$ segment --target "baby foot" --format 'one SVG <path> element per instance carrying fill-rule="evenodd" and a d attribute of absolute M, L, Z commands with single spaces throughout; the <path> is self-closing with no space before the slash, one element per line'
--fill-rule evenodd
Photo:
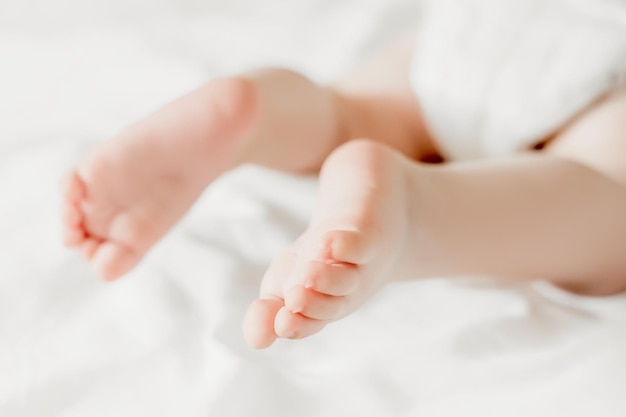
<path fill-rule="evenodd" d="M 210 182 L 227 169 L 232 167 L 234 156 L 242 139 L 252 124 L 256 107 L 251 82 L 239 79 L 224 79 L 212 82 L 169 105 L 96 149 L 72 171 L 68 174 L 63 187 L 64 200 L 63 207 L 66 245 L 77 248 L 85 258 L 91 261 L 98 274 L 105 280 L 115 279 L 132 269 L 155 243 L 184 215 Z"/>
<path fill-rule="evenodd" d="M 408 208 L 407 178 L 408 160 L 389 148 L 367 141 L 351 141 L 337 150 L 326 160 L 321 173 L 317 206 L 310 226 L 290 248 L 270 266 L 262 281 L 259 299 L 253 302 L 247 312 L 243 325 L 244 335 L 249 344 L 256 348 L 268 348 L 278 337 L 295 339 L 309 336 L 319 331 L 328 323 L 342 318 L 354 311 L 390 280 L 397 278 L 407 266 L 411 251 L 408 239 Z"/>

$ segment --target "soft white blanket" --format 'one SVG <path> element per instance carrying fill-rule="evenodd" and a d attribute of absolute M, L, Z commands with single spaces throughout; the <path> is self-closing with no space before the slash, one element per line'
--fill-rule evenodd
<path fill-rule="evenodd" d="M 204 1 L 97 1 L 59 0 L 31 2 L 0 0 L 0 417 L 43 416 L 153 416 L 551 416 L 623 416 L 626 409 L 626 296 L 598 299 L 571 296 L 543 284 L 507 287 L 476 279 L 424 281 L 391 285 L 361 310 L 310 339 L 298 342 L 280 341 L 267 351 L 252 351 L 243 342 L 239 326 L 246 306 L 256 295 L 259 279 L 271 259 L 305 227 L 315 192 L 315 180 L 246 167 L 220 178 L 178 228 L 154 250 L 140 268 L 116 284 L 101 284 L 76 256 L 59 245 L 57 182 L 62 172 L 95 142 L 106 138 L 129 122 L 211 76 L 261 64 L 290 65 L 324 81 L 354 62 L 366 46 L 385 36 L 417 10 L 413 2 L 398 0 Z"/>

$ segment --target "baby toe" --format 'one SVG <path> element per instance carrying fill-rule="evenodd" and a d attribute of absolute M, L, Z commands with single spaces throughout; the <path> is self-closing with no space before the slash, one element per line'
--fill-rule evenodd
<path fill-rule="evenodd" d="M 85 235 L 84 231 L 80 228 L 74 227 L 66 227 L 63 233 L 63 242 L 65 246 L 73 248 L 81 245 L 85 240 Z"/>
<path fill-rule="evenodd" d="M 61 183 L 61 190 L 63 197 L 69 201 L 73 202 L 77 202 L 82 199 L 85 195 L 85 186 L 83 182 L 75 171 L 73 171 L 67 174 L 66 174 Z"/>
<path fill-rule="evenodd" d="M 285 307 L 293 313 L 298 313 L 304 316 L 312 319 L 329 321 L 341 318 L 346 308 L 346 298 L 327 295 L 323 294 L 311 289 L 299 286 L 295 286 L 288 291 L 285 296 Z"/>
<path fill-rule="evenodd" d="M 273 344 L 277 336 L 274 330 L 274 326 L 275 318 L 278 312 L 283 306 L 283 301 L 276 299 L 256 299 L 249 307 L 245 315 L 243 323 L 243 330 L 244 338 L 249 345 L 254 348 L 259 349 L 267 348 Z"/>
<path fill-rule="evenodd" d="M 325 233 L 322 239 L 322 245 L 324 256 L 332 260 L 355 264 L 363 264 L 369 262 L 374 256 L 376 251 L 375 234 L 364 231 L 340 230 L 332 230 Z"/>
<path fill-rule="evenodd" d="M 287 251 L 272 262 L 261 280 L 260 293 L 261 298 L 276 298 L 280 296 L 282 297 L 284 287 L 289 276 L 291 275 L 297 259 L 297 254 L 291 251 Z"/>
<path fill-rule="evenodd" d="M 79 252 L 83 258 L 90 261 L 93 257 L 96 251 L 102 242 L 101 240 L 93 237 L 85 238 L 80 244 L 78 248 Z"/>
<path fill-rule="evenodd" d="M 69 227 L 78 227 L 82 222 L 84 217 L 82 212 L 76 203 L 67 201 L 62 204 L 62 216 L 64 224 Z"/>
<path fill-rule="evenodd" d="M 298 313 L 294 313 L 285 307 L 283 307 L 277 312 L 274 324 L 274 329 L 275 333 L 278 337 L 292 339 L 299 339 L 310 336 L 322 330 L 326 326 L 327 322 L 306 317 Z"/>
<path fill-rule="evenodd" d="M 92 259 L 94 268 L 100 277 L 106 281 L 111 281 L 120 277 L 132 269 L 138 261 L 136 253 L 131 249 L 125 246 L 111 242 L 106 242 L 97 247 Z"/>
<path fill-rule="evenodd" d="M 318 261 L 309 261 L 302 281 L 306 288 L 310 288 L 320 293 L 335 296 L 345 296 L 354 293 L 359 285 L 358 266 L 352 264 L 342 263 L 337 263 L 331 264 Z"/>

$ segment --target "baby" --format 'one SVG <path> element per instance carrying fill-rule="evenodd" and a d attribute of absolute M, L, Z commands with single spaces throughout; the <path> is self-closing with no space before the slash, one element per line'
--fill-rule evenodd
<path fill-rule="evenodd" d="M 427 6 L 415 32 L 404 36 L 357 70 L 331 85 L 319 85 L 287 69 L 266 69 L 210 81 L 99 146 L 68 175 L 64 185 L 65 244 L 79 250 L 104 280 L 115 280 L 131 270 L 160 238 L 172 228 L 217 176 L 246 162 L 294 173 L 320 173 L 319 193 L 310 226 L 269 268 L 262 280 L 259 297 L 249 306 L 243 326 L 245 338 L 255 348 L 269 347 L 277 338 L 304 338 L 353 312 L 390 280 L 477 274 L 508 280 L 545 279 L 570 291 L 602 296 L 626 290 L 626 93 L 616 81 L 625 69 L 626 41 L 624 3 L 596 1 L 597 8 L 613 6 L 612 13 L 593 13 L 580 6 L 585 1 L 443 0 Z"/>

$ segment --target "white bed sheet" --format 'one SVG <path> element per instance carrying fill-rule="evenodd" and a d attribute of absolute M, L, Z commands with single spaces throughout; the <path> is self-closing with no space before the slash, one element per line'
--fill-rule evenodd
<path fill-rule="evenodd" d="M 245 346 L 239 329 L 244 310 L 257 292 L 259 279 L 270 260 L 305 227 L 315 192 L 315 179 L 294 177 L 246 166 L 222 178 L 210 189 L 186 219 L 151 254 L 139 269 L 115 284 L 98 283 L 84 263 L 59 245 L 57 179 L 86 149 L 148 111 L 210 77 L 255 65 L 278 64 L 300 69 L 320 80 L 328 79 L 355 61 L 366 47 L 391 32 L 398 21 L 417 11 L 416 3 L 402 0 L 210 1 L 36 1 L 0 0 L 0 417 L 37 416 L 387 416 L 623 416 L 626 412 L 626 296 L 599 299 L 571 296 L 544 284 L 508 286 L 472 279 L 450 281 L 438 279 L 391 285 L 361 310 L 314 337 L 301 342 L 281 341 L 267 351 L 254 351 Z"/>

